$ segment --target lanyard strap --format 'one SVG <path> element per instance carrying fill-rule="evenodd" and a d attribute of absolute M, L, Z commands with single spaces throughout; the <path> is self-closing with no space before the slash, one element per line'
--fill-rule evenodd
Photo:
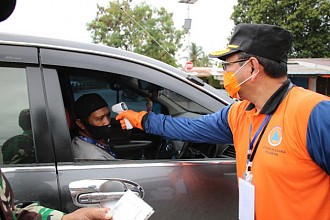
<path fill-rule="evenodd" d="M 268 114 L 263 121 L 261 125 L 257 131 L 249 145 L 248 153 L 247 158 L 247 170 L 250 171 L 251 171 L 252 162 L 256 153 L 257 150 L 262 137 L 266 129 L 273 114 Z M 250 135 L 252 132 L 252 123 L 250 126 Z M 253 146 L 255 141 L 258 136 L 259 136 L 259 137 L 254 147 Z M 260 135 L 259 134 L 260 132 Z"/>
<path fill-rule="evenodd" d="M 252 140 L 251 142 L 250 140 L 249 150 L 251 151 L 253 148 L 254 143 L 257 137 L 261 131 L 265 126 L 269 122 L 271 115 L 268 114 L 263 121 L 261 125 L 254 136 Z M 250 124 L 250 135 L 251 137 L 252 129 L 252 124 Z"/>
<path fill-rule="evenodd" d="M 85 136 L 79 135 L 78 137 L 82 140 L 86 142 L 94 145 L 104 150 L 112 156 L 112 157 L 117 158 L 116 154 L 115 153 L 111 151 L 110 147 L 101 143 L 100 143 L 93 139 Z"/>

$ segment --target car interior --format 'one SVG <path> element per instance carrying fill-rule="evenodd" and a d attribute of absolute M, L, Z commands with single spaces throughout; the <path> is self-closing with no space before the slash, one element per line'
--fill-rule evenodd
<path fill-rule="evenodd" d="M 77 135 L 77 129 L 74 122 L 75 120 L 73 105 L 74 101 L 83 94 L 90 93 L 98 93 L 105 99 L 109 107 L 120 102 L 125 102 L 129 109 L 136 111 L 143 111 L 159 113 L 174 116 L 197 117 L 204 114 L 211 113 L 208 109 L 170 90 L 143 80 L 122 75 L 70 68 L 57 69 L 59 77 L 65 109 L 71 138 Z M 230 158 L 235 156 L 232 146 L 225 145 L 203 144 L 192 143 L 175 140 L 169 140 L 156 135 L 147 134 L 139 129 L 122 130 L 119 121 L 115 121 L 116 113 L 111 112 L 111 125 L 113 129 L 113 134 L 109 142 L 112 149 L 120 159 L 139 160 L 166 159 L 183 159 L 206 158 Z"/>

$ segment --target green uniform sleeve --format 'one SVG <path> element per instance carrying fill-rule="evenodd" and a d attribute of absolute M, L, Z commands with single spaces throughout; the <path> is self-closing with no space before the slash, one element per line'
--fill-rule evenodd
<path fill-rule="evenodd" d="M 65 213 L 56 210 L 44 207 L 39 205 L 39 203 L 32 203 L 22 208 L 15 207 L 15 211 L 14 211 L 17 217 L 17 220 L 43 220 L 61 220 L 64 214 Z"/>

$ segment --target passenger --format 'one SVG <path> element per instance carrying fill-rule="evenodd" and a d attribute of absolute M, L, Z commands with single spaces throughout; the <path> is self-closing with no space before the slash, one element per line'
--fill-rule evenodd
<path fill-rule="evenodd" d="M 75 122 L 77 126 L 78 130 L 78 135 L 73 138 L 72 143 L 74 158 L 77 160 L 111 160 L 116 159 L 116 154 L 112 151 L 108 141 L 112 132 L 110 122 L 111 120 L 110 115 L 110 111 L 107 103 L 100 95 L 95 93 L 85 94 L 78 98 L 74 103 L 74 107 L 76 118 Z"/>
<path fill-rule="evenodd" d="M 23 132 L 22 134 L 12 137 L 5 142 L 2 147 L 3 161 L 4 164 L 18 164 L 35 163 L 35 156 L 34 143 L 32 133 L 30 114 L 30 109 L 25 109 L 20 112 L 18 122 L 19 126 L 22 128 Z"/>
<path fill-rule="evenodd" d="M 293 38 L 290 32 L 278 26 L 263 24 L 240 24 L 235 27 L 233 35 L 226 49 L 212 53 L 211 56 L 223 60 L 224 76 L 224 87 L 231 96 L 240 100 L 214 113 L 194 119 L 168 116 L 144 112 L 125 111 L 116 117 L 125 129 L 124 118 L 128 119 L 134 127 L 139 128 L 149 133 L 163 136 L 174 139 L 196 142 L 221 143 L 234 143 L 236 152 L 237 172 L 239 182 L 240 204 L 239 202 L 240 219 L 330 219 L 330 140 L 329 136 L 330 122 L 328 115 L 330 111 L 330 98 L 326 96 L 293 85 L 288 77 L 287 70 L 287 61 Z"/>
<path fill-rule="evenodd" d="M 43 219 L 52 220 L 101 220 L 112 219 L 112 214 L 110 213 L 108 208 L 81 208 L 71 213 L 67 214 L 60 211 L 49 208 L 43 207 L 39 203 L 35 202 L 29 202 L 19 203 L 15 200 L 13 191 L 8 181 L 5 176 L 2 172 L 0 167 L 0 219 L 7 220 L 45 220 Z"/>

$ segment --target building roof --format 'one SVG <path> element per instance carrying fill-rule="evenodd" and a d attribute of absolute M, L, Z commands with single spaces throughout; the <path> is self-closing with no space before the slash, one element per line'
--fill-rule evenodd
<path fill-rule="evenodd" d="M 330 77 L 330 58 L 301 58 L 299 59 L 289 59 L 288 62 L 288 74 L 290 77 L 299 76 L 315 76 Z M 202 67 L 193 67 L 191 71 L 189 71 L 190 74 L 195 75 L 199 77 L 204 77 L 213 76 L 216 78 L 221 79 L 223 74 L 223 72 L 222 68 Z"/>
<path fill-rule="evenodd" d="M 288 72 L 289 76 L 301 75 L 312 76 L 326 76 L 330 77 L 330 58 L 306 58 L 302 59 L 289 59 L 288 64 Z"/>

